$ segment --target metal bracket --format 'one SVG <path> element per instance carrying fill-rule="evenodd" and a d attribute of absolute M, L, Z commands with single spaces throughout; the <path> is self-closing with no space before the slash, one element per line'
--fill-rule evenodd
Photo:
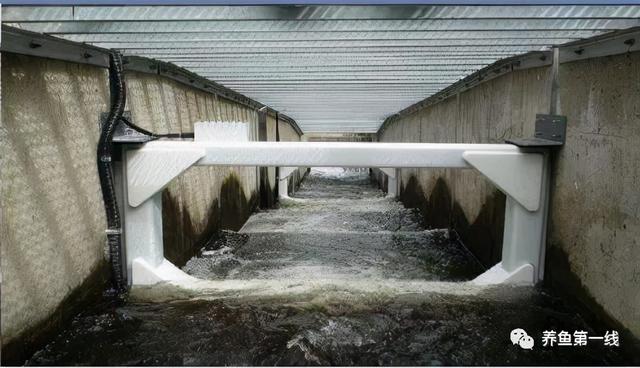
<path fill-rule="evenodd" d="M 558 115 L 537 114 L 536 117 L 534 137 L 530 138 L 511 139 L 505 140 L 506 143 L 510 143 L 520 147 L 558 147 L 564 145 L 566 136 L 566 116 Z"/>
<path fill-rule="evenodd" d="M 112 141 L 114 143 L 119 143 L 123 144 L 130 143 L 145 143 L 154 140 L 154 138 L 150 136 L 143 134 L 128 126 L 120 120 L 116 125 Z M 99 123 L 99 127 L 101 131 L 105 123 L 109 113 L 108 112 L 104 112 L 100 114 Z M 123 113 L 123 117 L 132 122 L 132 116 L 130 111 L 126 111 Z"/>

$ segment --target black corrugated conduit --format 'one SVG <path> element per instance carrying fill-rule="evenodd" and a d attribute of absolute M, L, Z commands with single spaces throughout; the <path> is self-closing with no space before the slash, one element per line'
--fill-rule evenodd
<path fill-rule="evenodd" d="M 169 133 L 159 134 L 153 133 L 147 130 L 136 125 L 126 118 L 127 117 L 122 116 L 119 120 L 131 128 L 142 134 L 150 136 L 152 139 L 165 138 L 194 138 L 194 133 Z"/>
<path fill-rule="evenodd" d="M 117 123 L 121 120 L 124 111 L 126 100 L 126 91 L 123 76 L 122 57 L 119 53 L 115 52 L 110 55 L 109 79 L 110 83 L 110 95 L 111 107 L 107 118 L 102 127 L 97 152 L 97 158 L 98 170 L 107 219 L 107 242 L 112 272 L 113 287 L 118 294 L 125 292 L 127 288 L 126 274 L 123 268 L 122 239 L 122 225 L 115 190 L 112 164 L 113 150 L 113 144 L 112 140 Z"/>

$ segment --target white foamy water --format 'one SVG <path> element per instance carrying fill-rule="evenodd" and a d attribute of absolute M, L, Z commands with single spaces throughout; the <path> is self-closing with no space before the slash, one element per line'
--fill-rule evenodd
<path fill-rule="evenodd" d="M 194 282 L 173 283 L 136 289 L 137 297 L 168 299 L 173 298 L 278 297 L 298 298 L 316 295 L 376 295 L 383 297 L 429 293 L 476 294 L 484 289 L 466 282 L 483 271 L 475 259 L 456 241 L 450 240 L 448 230 L 426 230 L 421 224 L 421 216 L 414 210 L 404 208 L 398 201 L 388 198 L 371 183 L 367 169 L 313 168 L 295 195 L 297 202 L 253 214 L 239 233 L 225 232 L 186 264 L 183 270 L 201 280 Z"/>

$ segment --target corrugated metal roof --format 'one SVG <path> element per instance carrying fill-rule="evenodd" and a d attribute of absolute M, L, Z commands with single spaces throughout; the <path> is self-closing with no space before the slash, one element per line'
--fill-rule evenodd
<path fill-rule="evenodd" d="M 502 58 L 531 51 L 547 49 L 552 46 L 611 31 L 640 25 L 640 5 L 615 6 L 560 5 L 552 6 L 526 5 L 522 6 L 111 6 L 3 7 L 2 19 L 6 24 L 107 48 L 119 49 L 126 55 L 140 55 L 174 63 L 264 103 L 294 118 L 305 132 L 375 132 L 387 116 L 431 95 L 464 77 Z"/>

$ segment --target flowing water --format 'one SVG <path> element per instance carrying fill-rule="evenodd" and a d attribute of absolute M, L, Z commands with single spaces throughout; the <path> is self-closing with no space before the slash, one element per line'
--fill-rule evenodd
<path fill-rule="evenodd" d="M 370 183 L 367 172 L 325 169 L 313 170 L 293 198 L 282 203 L 279 208 L 254 214 L 239 233 L 225 232 L 204 247 L 200 255 L 190 260 L 182 270 L 201 279 L 207 287 L 193 290 L 167 285 L 134 289 L 126 304 L 105 303 L 76 317 L 68 328 L 26 363 L 33 365 L 363 365 L 458 365 L 631 364 L 631 360 L 614 347 L 606 347 L 600 342 L 581 347 L 541 347 L 543 330 L 567 331 L 584 330 L 593 335 L 603 335 L 605 331 L 595 330 L 586 324 L 569 304 L 541 289 L 525 287 L 477 287 L 468 282 L 484 270 L 472 256 L 447 230 L 425 230 L 421 224 L 420 214 L 387 197 Z M 525 350 L 510 342 L 510 331 L 522 327 L 536 340 L 532 350 Z"/>

